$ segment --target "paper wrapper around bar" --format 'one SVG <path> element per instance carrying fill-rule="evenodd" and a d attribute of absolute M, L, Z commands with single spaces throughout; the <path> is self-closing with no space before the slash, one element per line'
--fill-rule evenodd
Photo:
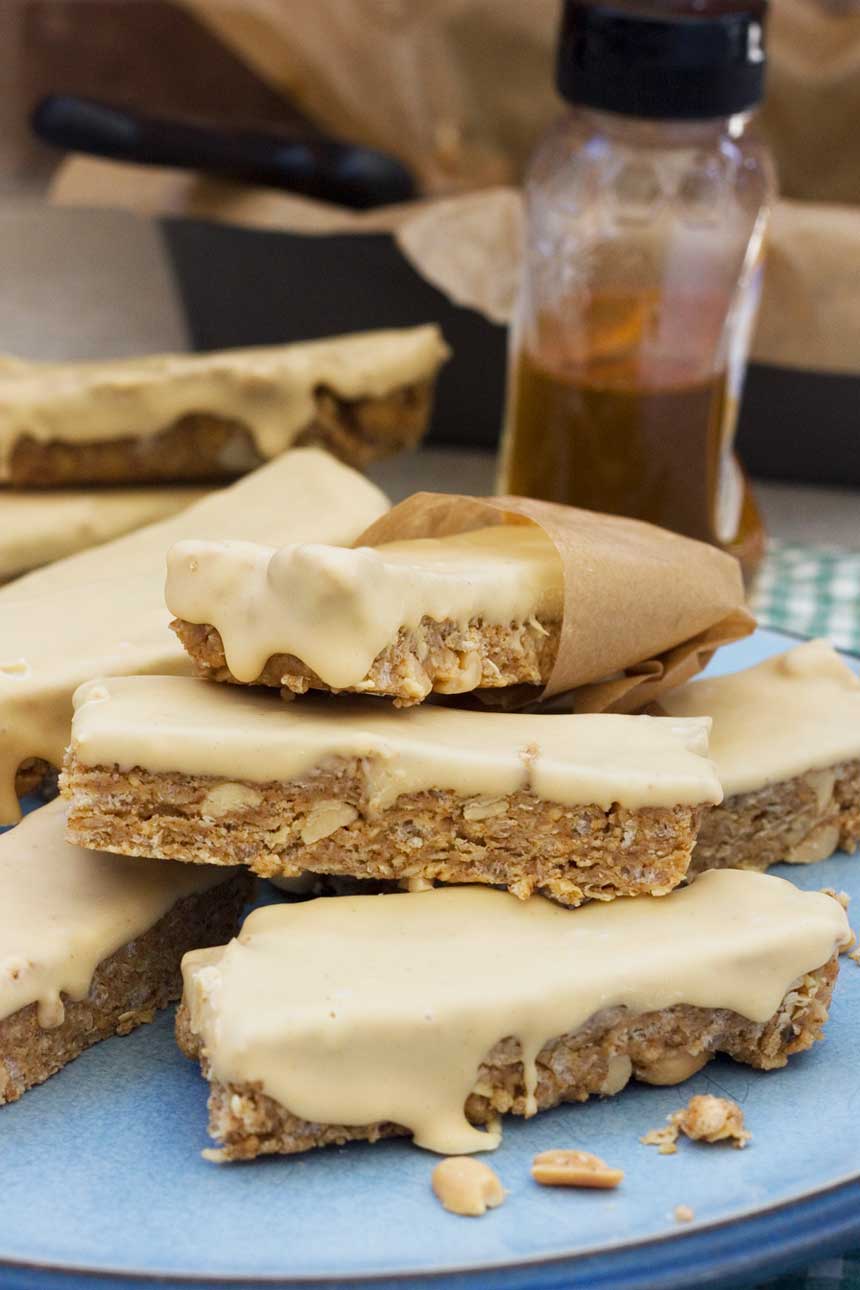
<path fill-rule="evenodd" d="M 564 585 L 563 616 L 558 654 L 542 699 L 570 693 L 572 709 L 581 712 L 637 710 L 699 673 L 718 647 L 751 634 L 756 622 L 745 607 L 740 567 L 735 559 L 710 546 L 642 522 L 519 497 L 484 498 L 419 492 L 381 517 L 356 540 L 356 547 L 421 537 L 439 537 L 507 522 L 537 524 L 553 542 L 562 562 Z"/>

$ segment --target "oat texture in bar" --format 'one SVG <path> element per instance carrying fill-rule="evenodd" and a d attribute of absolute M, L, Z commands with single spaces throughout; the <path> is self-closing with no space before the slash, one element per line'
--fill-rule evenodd
<path fill-rule="evenodd" d="M 710 746 L 726 798 L 703 818 L 690 873 L 721 867 L 765 869 L 778 862 L 803 863 L 827 859 L 837 848 L 854 852 L 860 839 L 860 679 L 828 643 L 820 640 L 805 643 L 742 672 L 696 682 L 660 699 L 661 709 L 675 716 L 707 715 L 714 719 Z"/>
<path fill-rule="evenodd" d="M 391 696 L 399 707 L 420 703 L 432 692 L 450 694 L 522 684 L 543 685 L 548 681 L 558 647 L 563 603 L 562 566 L 554 545 L 538 526 L 511 523 L 440 538 L 415 539 L 350 550 L 305 543 L 281 547 L 182 541 L 169 555 L 166 596 L 177 634 L 203 676 L 217 680 L 282 687 L 289 696 L 316 689 Z"/>
<path fill-rule="evenodd" d="M 62 787 L 70 800 L 69 837 L 77 842 L 127 854 L 204 863 L 243 863 L 262 876 L 293 877 L 305 871 L 353 878 L 502 885 L 523 899 L 537 890 L 567 905 L 625 895 L 668 892 L 684 879 L 703 810 L 722 795 L 707 749 L 708 721 L 607 714 L 559 715 L 464 711 L 430 704 L 400 712 L 375 700 L 314 696 L 286 705 L 271 693 L 211 685 L 193 678 L 128 677 L 95 681 L 80 689 Z"/>
<path fill-rule="evenodd" d="M 240 1159 L 408 1132 L 421 1147 L 452 1155 L 494 1148 L 500 1140 L 499 1115 L 530 1115 L 559 1103 L 618 1093 L 631 1077 L 658 1083 L 679 1082 L 720 1052 L 763 1070 L 778 1067 L 821 1037 L 841 948 L 851 939 L 845 912 L 828 894 L 803 892 L 775 877 L 738 871 L 713 872 L 664 898 L 643 897 L 571 911 L 541 899 L 519 902 L 502 892 L 474 887 L 439 888 L 418 894 L 324 899 L 257 910 L 227 947 L 188 954 L 183 963 L 184 995 L 177 1021 L 178 1040 L 210 1080 L 209 1126 L 218 1159 Z"/>
<path fill-rule="evenodd" d="M 141 866 L 129 860 L 83 850 L 65 843 L 62 802 L 55 802 L 34 812 L 0 841 L 0 1105 L 16 1100 L 30 1087 L 45 1080 L 92 1045 L 114 1034 L 127 1034 L 181 994 L 180 964 L 183 954 L 191 949 L 219 944 L 235 932 L 252 885 L 246 873 L 236 870 L 160 865 Z"/>
<path fill-rule="evenodd" d="M 191 533 L 210 537 L 255 540 L 278 533 L 283 541 L 305 538 L 347 543 L 388 506 L 384 495 L 364 478 L 319 449 L 299 449 L 282 456 L 231 487 L 203 499 L 182 514 L 30 574 L 0 590 L 0 823 L 12 823 L 20 817 L 15 780 L 20 766 L 30 772 L 34 760 L 59 768 L 68 742 L 74 690 L 95 675 L 189 672 L 188 658 L 169 629 L 169 615 L 164 604 L 164 561 L 170 545 Z"/>
<path fill-rule="evenodd" d="M 229 480 L 296 446 L 319 446 L 357 467 L 418 442 L 428 425 L 436 373 L 449 353 L 436 326 L 369 332 L 271 347 L 78 363 L 36 363 L 6 358 L 0 365 L 0 478 L 19 487 L 51 487 L 87 484 Z"/>
<path fill-rule="evenodd" d="M 755 622 L 745 608 L 738 562 L 714 548 L 642 522 L 526 498 L 481 498 L 452 494 L 415 493 L 361 533 L 350 552 L 315 543 L 255 546 L 192 541 L 178 544 L 169 556 L 166 598 L 179 636 L 203 676 L 219 681 L 280 687 L 286 699 L 314 688 L 391 697 L 398 707 L 418 704 L 433 694 L 481 693 L 484 702 L 520 707 L 539 696 L 568 695 L 573 711 L 635 711 L 696 675 L 720 646 L 750 633 Z"/>

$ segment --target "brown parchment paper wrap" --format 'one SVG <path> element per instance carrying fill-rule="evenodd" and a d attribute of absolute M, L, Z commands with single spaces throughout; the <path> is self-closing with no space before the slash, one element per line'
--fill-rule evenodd
<path fill-rule="evenodd" d="M 384 515 L 358 537 L 356 547 L 421 537 L 439 537 L 504 523 L 536 523 L 553 542 L 563 565 L 564 605 L 559 649 L 550 679 L 540 697 L 569 696 L 572 711 L 635 711 L 699 673 L 718 647 L 751 634 L 756 622 L 745 606 L 740 567 L 735 559 L 710 546 L 642 522 L 519 497 L 479 498 L 460 495 L 417 493 Z M 533 690 L 522 701 L 534 700 Z"/>

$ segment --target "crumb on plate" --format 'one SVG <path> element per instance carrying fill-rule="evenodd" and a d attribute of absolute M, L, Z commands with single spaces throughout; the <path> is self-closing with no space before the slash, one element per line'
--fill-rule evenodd
<path fill-rule="evenodd" d="M 710 1143 L 729 1140 L 736 1148 L 743 1148 L 752 1136 L 744 1126 L 744 1119 L 742 1109 L 732 1100 L 707 1094 L 700 1094 L 692 1097 L 687 1105 L 667 1117 L 667 1126 L 649 1131 L 640 1140 L 643 1144 L 657 1146 L 660 1154 L 673 1154 L 677 1150 L 676 1143 L 680 1132 L 692 1140 Z"/>

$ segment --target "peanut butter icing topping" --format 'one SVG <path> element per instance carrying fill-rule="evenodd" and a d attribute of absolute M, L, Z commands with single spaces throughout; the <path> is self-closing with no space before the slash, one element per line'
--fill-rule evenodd
<path fill-rule="evenodd" d="M 85 363 L 38 363 L 12 359 L 0 363 L 0 478 L 7 477 L 13 445 L 21 438 L 76 443 L 155 435 L 189 414 L 207 413 L 241 423 L 249 431 L 261 457 L 270 458 L 289 448 L 300 431 L 314 419 L 314 390 L 324 386 L 343 399 L 382 396 L 402 386 L 431 378 L 449 352 L 437 327 L 429 325 L 406 329 L 369 332 L 266 348 L 236 349 L 204 354 L 173 354 Z"/>
<path fill-rule="evenodd" d="M 513 524 L 488 527 L 441 538 L 419 538 L 348 550 L 304 542 L 281 547 L 183 541 L 170 551 L 165 599 L 175 616 L 195 624 L 206 623 L 219 629 L 229 669 L 239 681 L 253 681 L 273 653 L 293 654 L 310 666 L 333 689 L 359 686 L 379 652 L 394 640 L 400 628 L 416 628 L 424 615 L 436 621 L 451 619 L 465 626 L 474 618 L 503 625 L 539 618 L 544 622 L 561 619 L 563 583 L 561 560 L 552 542 L 536 524 Z"/>
<path fill-rule="evenodd" d="M 376 701 L 309 698 L 285 706 L 276 696 L 179 677 L 118 677 L 85 684 L 76 694 L 71 748 L 81 764 L 215 777 L 227 781 L 291 781 L 337 757 L 362 759 L 370 809 L 386 810 L 400 794 L 443 788 L 466 797 L 532 792 L 541 799 L 567 804 L 619 804 L 632 808 L 720 802 L 722 789 L 707 755 L 708 722 L 640 716 L 513 714 L 465 711 L 427 705 L 400 712 Z"/>
<path fill-rule="evenodd" d="M 829 895 L 801 891 L 783 880 L 751 872 L 708 871 L 691 886 L 664 897 L 627 898 L 570 912 L 536 896 L 525 903 L 492 888 L 440 888 L 417 894 L 347 897 L 265 907 L 250 914 L 239 936 L 225 947 L 191 952 L 182 962 L 192 1029 L 202 1037 L 213 1077 L 223 1083 L 259 1082 L 263 1091 L 299 1118 L 323 1124 L 363 1125 L 388 1120 L 410 1128 L 417 1144 L 445 1155 L 495 1148 L 501 1134 L 474 1128 L 464 1117 L 464 1104 L 475 1083 L 480 1064 L 499 1040 L 512 1035 L 522 1044 L 527 1093 L 533 1100 L 536 1056 L 549 1039 L 575 1031 L 602 1010 L 623 1005 L 636 1013 L 684 1005 L 730 1009 L 758 1023 L 769 1020 L 796 979 L 821 966 L 851 938 L 845 912 Z"/>
<path fill-rule="evenodd" d="M 169 627 L 170 617 L 163 598 L 164 561 L 170 545 L 190 534 L 211 538 L 295 540 L 300 537 L 348 543 L 388 507 L 383 494 L 359 474 L 316 449 L 298 449 L 284 455 L 225 490 L 210 495 L 184 513 L 25 576 L 0 590 L 0 822 L 15 822 L 20 814 L 14 788 L 15 772 L 23 760 L 38 756 L 59 767 L 68 738 L 73 694 L 78 685 L 94 676 L 190 672 L 190 662 Z"/>
<path fill-rule="evenodd" d="M 104 542 L 182 511 L 205 495 L 206 490 L 198 488 L 141 486 L 136 488 L 119 488 L 36 491 L 0 491 L 0 582 L 32 569 Z"/>
<path fill-rule="evenodd" d="M 747 792 L 860 757 L 860 680 L 827 641 L 815 639 L 743 671 L 695 682 L 660 698 L 661 708 L 677 718 L 704 714 L 714 719 L 709 751 L 716 764 L 726 797 Z"/>
<path fill-rule="evenodd" d="M 0 838 L 0 1021 L 32 1003 L 37 1005 L 40 1026 L 48 1028 L 62 1024 L 64 1018 L 63 995 L 78 1001 L 87 995 L 95 970 L 102 961 L 153 926 L 182 898 L 214 887 L 237 871 L 213 866 L 191 866 L 143 862 L 79 848 L 64 842 L 64 804 L 58 800 L 29 814 L 20 825 Z"/>

